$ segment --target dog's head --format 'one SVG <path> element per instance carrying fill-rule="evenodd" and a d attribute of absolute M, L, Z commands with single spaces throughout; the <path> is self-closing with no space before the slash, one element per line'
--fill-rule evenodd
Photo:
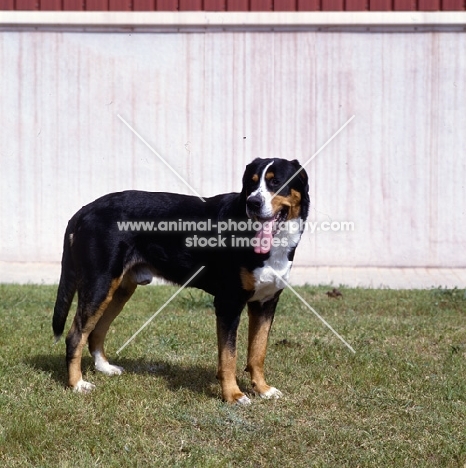
<path fill-rule="evenodd" d="M 307 173 L 297 160 L 290 161 L 276 158 L 270 159 L 263 159 L 257 158 L 247 166 L 243 178 L 243 194 L 246 200 L 246 213 L 249 218 L 262 222 L 268 222 L 273 221 L 277 223 L 294 219 L 306 220 L 309 208 L 309 190 Z"/>

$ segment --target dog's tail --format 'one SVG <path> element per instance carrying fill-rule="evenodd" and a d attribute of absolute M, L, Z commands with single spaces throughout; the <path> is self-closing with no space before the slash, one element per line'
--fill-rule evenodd
<path fill-rule="evenodd" d="M 74 222 L 73 218 L 69 223 L 65 232 L 61 269 L 61 273 L 54 310 L 52 326 L 56 342 L 60 339 L 64 329 L 66 321 L 77 287 L 77 277 L 75 265 L 71 250 L 73 242 L 73 230 Z"/>

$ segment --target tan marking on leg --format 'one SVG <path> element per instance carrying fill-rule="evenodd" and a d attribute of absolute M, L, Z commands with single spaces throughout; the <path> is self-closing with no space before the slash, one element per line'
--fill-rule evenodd
<path fill-rule="evenodd" d="M 250 372 L 252 387 L 256 393 L 264 394 L 272 388 L 266 384 L 264 376 L 264 363 L 266 354 L 268 338 L 272 323 L 272 317 L 254 314 L 250 311 L 252 306 L 248 304 L 249 327 L 248 332 L 248 354 L 246 371 Z"/>
<path fill-rule="evenodd" d="M 272 208 L 275 215 L 285 207 L 289 208 L 287 220 L 294 219 L 298 218 L 300 213 L 301 207 L 301 194 L 297 191 L 291 188 L 291 193 L 287 197 L 276 195 L 272 200 Z"/>
<path fill-rule="evenodd" d="M 225 401 L 232 403 L 236 402 L 245 396 L 238 387 L 236 377 L 236 369 L 237 355 L 236 350 L 233 350 L 229 347 L 224 333 L 217 321 L 218 351 L 218 367 L 217 378 L 220 383 L 222 391 L 222 396 Z"/>
<path fill-rule="evenodd" d="M 101 317 L 90 334 L 88 339 L 89 345 L 89 350 L 91 354 L 97 351 L 101 354 L 102 358 L 106 360 L 106 357 L 104 349 L 104 341 L 111 324 L 121 311 L 126 303 L 131 297 L 137 286 L 134 282 L 130 280 L 128 275 L 125 275 L 120 285 L 115 291 L 111 300 Z"/>
<path fill-rule="evenodd" d="M 81 340 L 77 347 L 71 360 L 68 364 L 68 383 L 70 387 L 76 387 L 77 383 L 82 379 L 81 366 L 82 347 L 78 349 L 81 345 Z M 70 339 L 74 334 L 78 333 L 76 325 L 74 321 L 67 335 L 67 339 Z"/>
<path fill-rule="evenodd" d="M 105 299 L 94 314 L 89 318 L 87 322 L 83 327 L 80 341 L 77 346 L 73 356 L 68 365 L 69 385 L 74 388 L 82 378 L 81 363 L 83 349 L 91 332 L 95 327 L 97 323 L 102 316 L 106 308 L 112 299 L 114 292 L 119 286 L 122 280 L 122 277 L 112 280 L 109 290 Z M 69 332 L 68 336 L 77 333 L 75 322 Z"/>
<path fill-rule="evenodd" d="M 246 268 L 242 267 L 240 271 L 240 277 L 243 289 L 247 291 L 254 291 L 255 289 L 255 278 L 252 272 L 248 271 Z"/>

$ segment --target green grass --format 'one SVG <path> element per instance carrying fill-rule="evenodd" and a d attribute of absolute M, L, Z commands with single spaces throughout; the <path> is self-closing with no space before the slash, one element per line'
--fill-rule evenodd
<path fill-rule="evenodd" d="M 96 391 L 84 396 L 65 389 L 64 340 L 53 347 L 51 320 L 55 287 L 0 285 L 0 466 L 21 467 L 146 467 L 253 467 L 465 467 L 466 458 L 466 298 L 463 290 L 406 291 L 342 289 L 343 299 L 328 299 L 325 287 L 297 289 L 356 350 L 355 356 L 288 291 L 282 295 L 269 343 L 267 370 L 268 382 L 283 391 L 284 399 L 267 402 L 255 397 L 249 408 L 223 404 L 215 377 L 216 359 L 215 320 L 210 296 L 194 290 L 185 290 L 117 357 L 114 352 L 177 290 L 168 286 L 139 288 L 108 334 L 107 349 L 112 361 L 122 365 L 126 371 L 121 377 L 107 377 L 94 371 L 87 353 L 83 361 L 84 377 L 97 385 Z M 250 393 L 247 375 L 242 372 L 246 356 L 246 317 L 240 327 L 238 375 L 241 388 Z"/>

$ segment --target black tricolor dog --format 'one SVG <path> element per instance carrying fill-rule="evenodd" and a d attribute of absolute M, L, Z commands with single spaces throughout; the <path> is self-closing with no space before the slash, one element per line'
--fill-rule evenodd
<path fill-rule="evenodd" d="M 109 364 L 104 351 L 104 340 L 111 323 L 120 312 L 139 284 L 148 284 L 155 275 L 177 284 L 183 284 L 202 266 L 206 267 L 188 284 L 213 295 L 217 322 L 218 350 L 218 376 L 224 400 L 246 404 L 251 401 L 239 389 L 236 379 L 236 336 L 242 310 L 247 303 L 249 320 L 247 370 L 251 375 L 252 389 L 264 398 L 278 398 L 281 394 L 279 390 L 266 384 L 263 370 L 268 336 L 280 294 L 285 285 L 279 278 L 288 278 L 295 250 L 302 234 L 302 222 L 299 229 L 287 228 L 307 219 L 309 203 L 307 174 L 297 161 L 257 158 L 245 168 L 241 193 L 229 193 L 207 198 L 205 202 L 196 197 L 177 194 L 131 191 L 108 194 L 83 207 L 70 220 L 65 233 L 61 275 L 53 317 L 53 330 L 57 339 L 61 336 L 74 295 L 78 291 L 77 311 L 66 341 L 66 357 L 70 386 L 77 391 L 89 392 L 94 386 L 82 378 L 81 365 L 82 351 L 87 341 L 97 369 L 109 375 L 121 374 L 122 368 Z M 229 227 L 215 247 L 200 248 L 192 242 L 195 235 L 206 237 L 207 233 L 200 228 L 195 232 L 174 232 L 130 230 L 121 229 L 121 223 L 133 221 L 167 221 L 186 221 L 204 224 L 209 219 L 214 226 L 223 221 Z M 235 230 L 235 222 L 253 228 L 247 232 Z"/>

